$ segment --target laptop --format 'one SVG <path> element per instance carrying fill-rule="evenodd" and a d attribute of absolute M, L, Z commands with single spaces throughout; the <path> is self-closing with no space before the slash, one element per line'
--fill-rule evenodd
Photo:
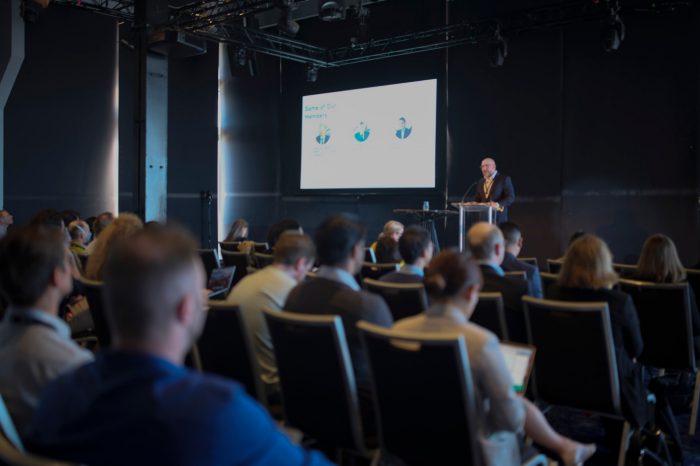
<path fill-rule="evenodd" d="M 534 362 L 535 354 L 536 350 L 534 346 L 507 342 L 500 342 L 499 344 L 507 366 L 513 381 L 513 387 L 517 394 L 521 395 L 525 393 L 529 380 Z"/>
<path fill-rule="evenodd" d="M 234 276 L 236 267 L 234 266 L 227 267 L 222 267 L 213 269 L 209 278 L 207 288 L 212 291 L 208 296 L 209 299 L 216 300 L 225 300 L 232 286 Z"/>

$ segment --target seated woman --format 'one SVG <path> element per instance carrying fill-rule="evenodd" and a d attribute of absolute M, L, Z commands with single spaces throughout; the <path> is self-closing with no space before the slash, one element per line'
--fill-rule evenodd
<path fill-rule="evenodd" d="M 680 283 L 685 282 L 687 278 L 685 270 L 680 260 L 674 243 L 668 236 L 661 234 L 654 234 L 647 239 L 643 246 L 637 269 L 637 279 L 658 283 Z M 698 303 L 693 289 L 689 286 L 691 320 L 696 358 L 700 357 L 700 314 L 698 310 Z"/>
<path fill-rule="evenodd" d="M 237 218 L 233 223 L 230 228 L 229 232 L 224 241 L 227 242 L 240 242 L 248 240 L 249 223 L 243 218 Z"/>
<path fill-rule="evenodd" d="M 108 225 L 98 238 L 97 243 L 93 252 L 89 257 L 86 266 L 85 273 L 85 277 L 91 280 L 102 281 L 102 270 L 109 253 L 118 242 L 128 239 L 135 233 L 143 228 L 143 223 L 140 218 L 133 214 L 129 213 L 121 213 L 113 222 Z"/>
<path fill-rule="evenodd" d="M 603 301 L 608 303 L 620 384 L 622 410 L 626 419 L 636 427 L 645 425 L 648 418 L 648 411 L 646 397 L 646 390 L 643 385 L 641 367 L 635 360 L 642 352 L 643 344 L 640 326 L 635 307 L 630 296 L 623 292 L 611 289 L 619 279 L 612 267 L 612 256 L 605 242 L 596 236 L 587 233 L 574 241 L 567 250 L 557 283 L 550 286 L 544 295 L 549 299 L 567 301 Z"/>
<path fill-rule="evenodd" d="M 482 418 L 478 420 L 482 431 L 487 435 L 498 431 L 523 432 L 541 446 L 557 453 L 567 466 L 581 464 L 596 452 L 595 445 L 584 445 L 563 436 L 554 431 L 538 408 L 528 400 L 516 395 L 496 336 L 487 330 L 468 321 L 478 303 L 478 295 L 482 280 L 481 273 L 475 261 L 457 251 L 444 251 L 433 258 L 426 271 L 424 284 L 433 304 L 424 314 L 400 320 L 393 327 L 397 330 L 411 332 L 448 333 L 461 332 L 464 336 L 477 398 L 482 401 Z"/>

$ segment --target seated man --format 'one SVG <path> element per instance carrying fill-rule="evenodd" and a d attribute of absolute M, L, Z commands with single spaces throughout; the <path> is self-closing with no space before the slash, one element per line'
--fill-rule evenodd
<path fill-rule="evenodd" d="M 390 237 L 384 236 L 378 239 L 375 254 L 377 263 L 386 264 L 397 263 L 401 262 L 401 258 L 397 241 Z"/>
<path fill-rule="evenodd" d="M 543 291 L 540 273 L 538 267 L 518 260 L 517 258 L 522 248 L 524 241 L 519 226 L 512 222 L 504 222 L 498 225 L 504 237 L 505 245 L 505 255 L 501 266 L 503 270 L 507 272 L 514 271 L 525 271 L 526 273 L 530 295 L 537 298 L 543 298 Z"/>
<path fill-rule="evenodd" d="M 271 310 L 281 310 L 290 291 L 303 280 L 314 263 L 315 249 L 313 242 L 308 236 L 294 231 L 286 231 L 279 237 L 274 250 L 274 259 L 272 264 L 253 274 L 247 275 L 235 286 L 227 298 L 227 302 L 237 304 L 241 310 L 250 340 L 253 344 L 256 360 L 260 369 L 260 375 L 272 404 L 279 403 L 279 381 L 272 342 L 262 311 L 265 307 Z"/>
<path fill-rule="evenodd" d="M 469 230 L 467 235 L 470 248 L 473 256 L 477 261 L 483 275 L 483 292 L 500 292 L 503 298 L 509 338 L 516 342 L 527 343 L 524 313 L 522 306 L 522 296 L 528 294 L 528 286 L 526 281 L 516 278 L 507 277 L 501 267 L 505 252 L 504 238 L 497 226 L 483 222 L 479 222 L 473 225 Z"/>
<path fill-rule="evenodd" d="M 20 434 L 24 436 L 37 406 L 40 392 L 52 379 L 69 370 L 92 360 L 92 353 L 82 349 L 71 340 L 69 326 L 58 317 L 59 306 L 64 297 L 71 292 L 73 280 L 68 250 L 64 246 L 64 238 L 62 230 L 27 227 L 11 231 L 0 243 L 0 281 L 3 295 L 8 299 L 10 306 L 0 328 L 0 391 Z"/>
<path fill-rule="evenodd" d="M 393 318 L 386 303 L 380 296 L 361 290 L 354 277 L 360 271 L 363 261 L 366 229 L 355 218 L 348 215 L 334 215 L 325 220 L 316 230 L 316 247 L 321 266 L 316 273 L 316 278 L 301 283 L 291 291 L 283 309 L 287 311 L 312 314 L 336 314 L 342 318 L 360 394 L 371 400 L 368 362 L 355 325 L 360 319 L 386 327 L 393 325 Z"/>
<path fill-rule="evenodd" d="M 32 424 L 28 445 L 31 449 L 57 459 L 92 465 L 159 464 L 166 465 L 274 465 L 331 465 L 320 453 L 306 451 L 294 445 L 278 430 L 270 417 L 236 382 L 209 374 L 198 373 L 182 366 L 185 356 L 201 332 L 205 319 L 204 268 L 197 254 L 195 243 L 189 236 L 168 227 L 138 232 L 112 249 L 104 268 L 104 296 L 106 316 L 111 327 L 114 349 L 100 354 L 96 361 L 58 379 L 45 390 Z"/>
<path fill-rule="evenodd" d="M 73 253 L 80 255 L 86 255 L 86 246 L 89 242 L 91 238 L 91 233 L 88 224 L 82 220 L 75 220 L 68 225 L 68 230 L 71 240 L 69 248 Z"/>
<path fill-rule="evenodd" d="M 433 244 L 430 237 L 430 232 L 419 226 L 414 225 L 408 227 L 399 240 L 399 251 L 405 264 L 397 271 L 389 273 L 381 277 L 381 281 L 396 283 L 422 283 L 424 274 L 424 269 L 431 260 L 433 253 Z"/>

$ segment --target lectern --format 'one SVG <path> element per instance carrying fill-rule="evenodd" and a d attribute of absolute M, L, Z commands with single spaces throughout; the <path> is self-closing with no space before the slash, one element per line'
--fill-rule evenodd
<path fill-rule="evenodd" d="M 465 248 L 466 226 L 466 215 L 468 214 L 472 220 L 470 224 L 476 221 L 485 221 L 492 224 L 496 223 L 496 217 L 495 213 L 499 210 L 487 203 L 467 202 L 457 202 L 450 204 L 459 210 L 459 250 L 463 252 Z"/>

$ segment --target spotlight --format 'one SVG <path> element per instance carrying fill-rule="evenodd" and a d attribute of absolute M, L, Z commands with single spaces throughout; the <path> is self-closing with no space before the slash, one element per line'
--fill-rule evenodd
<path fill-rule="evenodd" d="M 317 81 L 319 68 L 318 65 L 312 64 L 307 65 L 306 78 L 307 82 L 312 82 L 312 83 Z"/>
<path fill-rule="evenodd" d="M 295 37 L 299 31 L 300 26 L 297 22 L 293 20 L 291 12 L 291 7 L 287 5 L 281 8 L 281 13 L 277 25 L 278 30 L 280 33 L 289 37 Z"/>
<path fill-rule="evenodd" d="M 340 0 L 321 0 L 319 3 L 319 10 L 318 15 L 321 20 L 329 22 L 344 20 L 346 11 L 344 1 Z"/>
<path fill-rule="evenodd" d="M 507 39 L 500 35 L 500 26 L 497 26 L 493 37 L 488 46 L 488 52 L 490 65 L 493 67 L 502 67 L 508 54 L 508 48 Z"/>
<path fill-rule="evenodd" d="M 619 49 L 625 36 L 625 26 L 619 15 L 615 12 L 611 12 L 610 17 L 605 21 L 603 23 L 601 27 L 601 39 L 603 47 L 606 52 L 615 51 Z"/>
<path fill-rule="evenodd" d="M 238 65 L 242 67 L 246 65 L 248 60 L 248 53 L 246 49 L 247 48 L 242 47 L 237 50 L 237 52 L 236 57 Z"/>

